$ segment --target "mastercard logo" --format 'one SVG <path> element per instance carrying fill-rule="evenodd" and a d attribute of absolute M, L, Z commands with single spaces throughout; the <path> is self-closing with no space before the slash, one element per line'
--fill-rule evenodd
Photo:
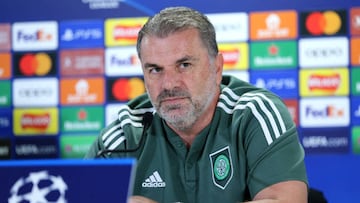
<path fill-rule="evenodd" d="M 37 53 L 29 53 L 15 56 L 17 63 L 17 70 L 15 70 L 15 74 L 17 75 L 28 76 L 43 76 L 48 75 L 52 73 L 54 73 L 55 69 L 53 68 L 54 64 L 54 60 L 55 54 L 41 52 Z"/>
<path fill-rule="evenodd" d="M 316 36 L 323 35 L 327 35 L 344 34 L 346 33 L 345 22 L 345 15 L 346 17 L 345 11 L 317 11 L 315 12 L 307 13 L 303 16 L 303 20 L 305 31 L 301 34 L 307 34 Z"/>
<path fill-rule="evenodd" d="M 110 79 L 108 82 L 108 87 L 109 85 L 108 91 L 112 91 L 108 93 L 109 97 L 108 99 L 111 101 L 127 101 L 132 99 L 144 93 L 145 93 L 145 89 L 144 82 L 141 78 L 135 78 L 124 78 L 112 80 Z"/>

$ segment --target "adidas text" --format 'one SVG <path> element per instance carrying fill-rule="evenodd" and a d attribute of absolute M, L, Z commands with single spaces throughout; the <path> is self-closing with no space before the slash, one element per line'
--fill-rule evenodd
<path fill-rule="evenodd" d="M 166 185 L 167 184 L 163 182 L 161 183 L 149 183 L 143 182 L 142 185 L 142 187 L 165 187 Z"/>
<path fill-rule="evenodd" d="M 159 174 L 158 171 L 156 171 L 151 175 L 142 183 L 142 187 L 153 188 L 158 188 L 165 187 L 166 185 L 166 184 L 162 179 Z"/>

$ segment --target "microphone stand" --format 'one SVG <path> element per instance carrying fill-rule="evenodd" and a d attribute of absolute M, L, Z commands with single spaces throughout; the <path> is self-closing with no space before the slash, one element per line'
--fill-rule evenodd
<path fill-rule="evenodd" d="M 101 157 L 105 154 L 110 153 L 125 153 L 134 152 L 138 150 L 142 145 L 145 135 L 146 137 L 146 132 L 147 130 L 150 126 L 152 122 L 153 116 L 154 115 L 150 112 L 146 112 L 145 114 L 144 112 L 142 123 L 143 125 L 143 129 L 140 140 L 138 144 L 135 148 L 127 149 L 113 149 L 115 150 L 107 149 L 99 150 L 96 156 L 96 158 L 100 158 Z"/>

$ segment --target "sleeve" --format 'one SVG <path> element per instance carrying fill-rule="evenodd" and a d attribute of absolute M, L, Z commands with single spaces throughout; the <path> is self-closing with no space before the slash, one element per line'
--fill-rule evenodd
<path fill-rule="evenodd" d="M 125 142 L 123 130 L 118 120 L 116 120 L 108 126 L 101 131 L 100 134 L 95 140 L 88 151 L 87 152 L 84 158 L 88 159 L 93 158 L 103 158 L 112 156 L 111 153 L 106 153 L 99 156 L 98 153 L 102 151 L 107 149 L 109 150 L 113 150 L 122 147 L 124 147 L 124 140 Z"/>
<path fill-rule="evenodd" d="M 101 140 L 101 136 L 98 136 L 94 142 L 92 144 L 90 148 L 85 155 L 84 159 L 89 159 L 98 158 L 97 156 L 99 152 L 100 151 L 104 149 L 104 146 Z"/>
<path fill-rule="evenodd" d="M 276 95 L 255 94 L 249 99 L 247 117 L 243 133 L 245 136 L 244 146 L 246 153 L 248 168 L 247 172 L 248 176 L 247 180 L 248 188 L 252 198 L 261 190 L 273 184 L 284 181 L 291 180 L 298 180 L 307 183 L 306 171 L 304 161 L 304 151 L 299 141 L 296 127 L 286 106 Z"/>

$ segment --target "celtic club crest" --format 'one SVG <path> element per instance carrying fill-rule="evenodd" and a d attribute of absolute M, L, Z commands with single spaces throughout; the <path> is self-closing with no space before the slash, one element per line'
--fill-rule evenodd
<path fill-rule="evenodd" d="M 232 178 L 233 174 L 232 160 L 231 157 L 229 146 L 227 146 L 209 155 L 211 166 L 213 183 L 218 187 L 222 189 L 226 189 L 225 188 L 228 184 Z"/>

